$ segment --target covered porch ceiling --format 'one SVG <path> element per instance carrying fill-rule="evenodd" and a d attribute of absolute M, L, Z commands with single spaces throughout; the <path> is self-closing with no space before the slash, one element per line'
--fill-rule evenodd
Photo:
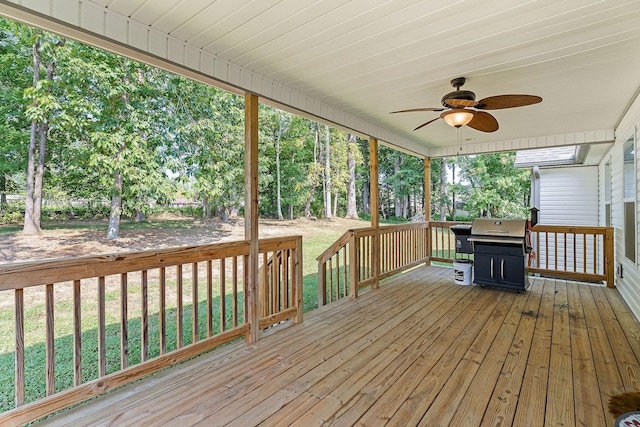
<path fill-rule="evenodd" d="M 294 109 L 416 154 L 435 157 L 449 155 L 583 143 L 605 143 L 613 141 L 615 128 L 640 89 L 640 1 L 535 0 L 514 2 L 510 0 L 307 0 L 0 0 L 0 14 L 48 29 L 206 81 L 241 92 L 250 91 L 275 104 Z M 474 91 L 478 98 L 503 94 L 531 94 L 543 97 L 542 104 L 491 112 L 501 125 L 495 133 L 483 133 L 464 126 L 461 136 L 441 119 L 415 132 L 413 128 L 439 115 L 436 111 L 390 115 L 389 111 L 420 107 L 440 107 L 441 96 L 453 90 L 449 80 L 461 76 L 468 78 L 464 89 Z"/>

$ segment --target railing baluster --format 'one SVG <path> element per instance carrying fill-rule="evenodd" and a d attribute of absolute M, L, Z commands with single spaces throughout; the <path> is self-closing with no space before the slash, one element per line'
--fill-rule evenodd
<path fill-rule="evenodd" d="M 587 271 L 587 251 L 586 234 L 582 233 L 583 239 L 583 272 L 586 273 Z"/>
<path fill-rule="evenodd" d="M 105 276 L 100 276 L 98 279 L 98 361 L 99 359 L 98 373 L 99 377 L 106 376 L 106 330 L 105 307 L 105 287 L 106 285 Z"/>
<path fill-rule="evenodd" d="M 219 298 L 220 304 L 220 331 L 226 331 L 226 266 L 225 259 L 221 257 L 220 262 L 220 294 Z"/>
<path fill-rule="evenodd" d="M 232 274 L 233 278 L 233 314 L 232 312 L 233 320 L 232 318 L 234 328 L 238 326 L 238 302 L 237 304 L 238 296 L 238 259 L 235 255 L 232 260 L 232 266 L 233 270 Z"/>
<path fill-rule="evenodd" d="M 338 299 L 340 296 L 340 284 L 341 280 L 340 273 L 340 253 L 339 250 L 336 256 L 336 284 Z"/>
<path fill-rule="evenodd" d="M 347 296 L 348 294 L 348 266 L 349 266 L 347 262 L 348 248 L 346 244 L 341 250 L 343 255 L 343 288 L 342 292 L 341 297 Z"/>
<path fill-rule="evenodd" d="M 47 284 L 45 288 L 46 312 L 46 394 L 48 396 L 55 393 L 55 338 L 54 315 L 54 291 L 53 284 Z"/>
<path fill-rule="evenodd" d="M 577 245 L 576 241 L 579 239 L 576 239 L 576 235 L 574 233 L 573 238 L 573 270 L 574 274 L 578 269 L 578 256 Z"/>
<path fill-rule="evenodd" d="M 290 258 L 292 261 L 295 251 L 294 249 L 283 249 L 282 252 L 283 257 L 281 269 L 281 279 L 282 283 L 281 287 L 283 292 L 281 297 L 283 309 L 284 311 L 294 305 L 290 302 L 291 294 L 289 290 L 289 287 L 291 283 L 290 278 L 290 273 L 289 269 L 290 265 Z M 339 271 L 336 272 L 339 274 Z"/>
<path fill-rule="evenodd" d="M 558 233 L 553 233 L 553 266 L 556 270 L 560 270 L 560 266 L 558 263 Z M 564 238 L 563 242 L 564 240 L 565 246 L 567 243 L 567 235 L 565 234 Z"/>
<path fill-rule="evenodd" d="M 160 270 L 159 285 L 159 312 L 160 354 L 165 354 L 167 351 L 167 343 L 166 324 L 167 320 L 166 315 L 166 268 L 161 266 Z"/>
<path fill-rule="evenodd" d="M 593 274 L 597 274 L 598 273 L 600 269 L 598 267 L 598 236 L 594 234 L 593 237 Z"/>
<path fill-rule="evenodd" d="M 549 265 L 549 234 L 547 231 L 545 234 L 545 243 L 546 241 L 545 250 L 546 259 L 545 262 L 545 266 L 546 268 L 550 268 Z M 557 265 L 553 267 L 557 269 Z"/>
<path fill-rule="evenodd" d="M 149 356 L 149 346 L 148 327 L 149 323 L 148 291 L 148 272 L 146 269 L 141 272 L 141 341 L 142 339 L 141 348 L 141 360 L 144 361 L 148 360 Z"/>
<path fill-rule="evenodd" d="M 74 385 L 78 385 L 82 383 L 82 339 L 81 316 L 81 306 L 82 302 L 81 297 L 81 280 L 74 280 L 73 285 L 73 307 L 74 311 L 73 315 L 74 345 Z"/>
<path fill-rule="evenodd" d="M 184 335 L 183 310 L 183 271 L 182 264 L 178 264 L 176 267 L 176 311 L 176 334 L 177 342 L 176 344 L 177 348 L 182 348 L 184 343 L 183 337 Z"/>
<path fill-rule="evenodd" d="M 213 309 L 212 305 L 213 297 L 213 262 L 210 260 L 208 260 L 206 265 L 207 271 L 207 332 L 207 336 L 209 337 L 213 336 Z"/>
<path fill-rule="evenodd" d="M 567 233 L 564 233 L 564 270 L 569 270 L 569 266 L 567 264 L 567 260 L 570 258 L 567 258 L 567 246 L 569 245 L 567 241 Z M 558 268 L 556 268 L 556 270 L 561 270 Z"/>
<path fill-rule="evenodd" d="M 268 277 L 269 275 L 269 266 L 268 255 L 266 252 L 262 254 L 263 259 L 262 268 L 262 286 L 260 290 L 260 295 L 259 295 L 261 303 L 260 302 L 262 316 L 265 317 L 269 315 L 270 304 L 269 281 Z"/>
<path fill-rule="evenodd" d="M 121 273 L 121 315 L 120 313 L 121 322 L 121 369 L 128 367 L 128 306 L 127 302 L 128 288 L 127 273 Z"/>
<path fill-rule="evenodd" d="M 199 301 L 198 294 L 198 263 L 194 262 L 192 265 L 192 343 L 199 341 L 199 311 L 198 302 Z"/>
<path fill-rule="evenodd" d="M 23 289 L 16 289 L 14 294 L 15 300 L 15 338 L 16 342 L 15 361 L 15 403 L 16 407 L 21 406 L 25 403 L 25 364 L 24 331 L 24 293 Z"/>

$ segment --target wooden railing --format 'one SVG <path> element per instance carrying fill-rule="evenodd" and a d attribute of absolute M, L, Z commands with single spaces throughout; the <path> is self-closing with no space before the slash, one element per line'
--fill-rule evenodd
<path fill-rule="evenodd" d="M 456 258 L 473 258 L 473 254 L 456 254 L 456 238 L 450 227 L 459 224 L 471 224 L 468 222 L 432 222 L 380 227 L 377 231 L 379 250 L 376 258 L 375 249 L 376 228 L 350 229 L 317 258 L 318 264 L 318 304 L 322 305 L 348 295 L 356 298 L 358 289 L 371 285 L 384 278 L 421 263 L 434 261 L 453 263 Z M 531 232 L 532 250 L 529 261 L 529 272 L 581 281 L 605 281 L 609 287 L 614 287 L 614 254 L 613 229 L 608 227 L 550 226 L 538 225 Z"/>
<path fill-rule="evenodd" d="M 383 279 L 390 276 L 425 262 L 429 259 L 429 223 L 416 223 L 406 224 L 399 226 L 387 226 L 379 228 L 380 242 L 380 266 L 379 279 Z"/>
<path fill-rule="evenodd" d="M 316 259 L 318 263 L 318 304 L 319 306 L 332 302 L 349 295 L 349 280 L 350 274 L 349 267 L 352 256 L 351 250 L 354 240 L 355 230 L 348 230 L 320 255 Z"/>
<path fill-rule="evenodd" d="M 471 224 L 470 222 L 442 221 L 430 221 L 429 224 L 431 239 L 431 261 L 450 263 L 453 263 L 456 257 L 469 258 L 469 255 L 465 254 L 456 254 L 456 248 L 455 235 L 451 230 L 451 226 L 462 224 Z"/>
<path fill-rule="evenodd" d="M 373 228 L 363 228 L 350 230 L 345 233 L 317 258 L 318 264 L 318 305 L 323 305 L 348 295 L 355 298 L 359 290 L 368 286 L 374 286 L 380 280 L 429 260 L 429 237 L 428 223 L 413 223 L 401 225 L 380 227 L 377 231 Z M 376 243 L 376 234 L 378 238 Z"/>
<path fill-rule="evenodd" d="M 530 235 L 533 252 L 531 254 L 529 272 L 583 281 L 605 281 L 608 287 L 614 287 L 614 252 L 613 227 L 564 226 L 544 225 L 536 225 L 532 230 Z"/>
<path fill-rule="evenodd" d="M 288 320 L 302 321 L 303 304 L 302 299 L 302 240 L 299 236 L 294 239 L 285 240 L 278 238 L 262 239 L 259 243 L 259 251 L 262 256 L 261 265 L 259 271 L 260 329 L 262 330 Z"/>
<path fill-rule="evenodd" d="M 23 424 L 190 358 L 238 338 L 248 338 L 251 326 L 246 317 L 248 300 L 246 291 L 249 242 L 236 242 L 161 250 L 4 265 L 0 266 L 0 300 L 6 308 L 12 306 L 15 325 L 15 408 L 0 415 L 0 424 Z M 260 285 L 258 299 L 263 302 L 259 328 L 263 329 L 286 320 L 302 321 L 302 295 L 301 236 L 263 240 L 259 241 L 260 262 L 267 262 Z M 27 391 L 44 376 L 46 390 Z M 39 357 L 40 350 L 33 343 L 44 342 L 44 357 Z M 32 337 L 37 330 L 43 330 L 42 336 Z"/>

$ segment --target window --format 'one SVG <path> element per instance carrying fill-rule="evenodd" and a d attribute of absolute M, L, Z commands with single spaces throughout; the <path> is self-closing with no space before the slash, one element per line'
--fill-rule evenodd
<path fill-rule="evenodd" d="M 635 139 L 632 135 L 623 145 L 623 197 L 624 209 L 623 213 L 624 219 L 624 238 L 625 256 L 634 263 L 636 262 L 636 178 L 635 155 Z"/>
<path fill-rule="evenodd" d="M 605 226 L 612 226 L 611 211 L 611 196 L 612 192 L 611 171 L 611 165 L 609 160 L 604 167 L 604 196 L 605 218 Z"/>

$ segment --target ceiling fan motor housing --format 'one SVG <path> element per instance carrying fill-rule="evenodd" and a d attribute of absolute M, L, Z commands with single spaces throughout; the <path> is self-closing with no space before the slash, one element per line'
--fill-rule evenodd
<path fill-rule="evenodd" d="M 456 90 L 458 91 L 451 92 L 443 96 L 441 100 L 442 105 L 448 108 L 455 108 L 455 106 L 449 104 L 445 101 L 453 99 L 458 100 L 462 100 L 475 101 L 476 97 L 475 93 L 471 91 L 463 90 Z"/>

